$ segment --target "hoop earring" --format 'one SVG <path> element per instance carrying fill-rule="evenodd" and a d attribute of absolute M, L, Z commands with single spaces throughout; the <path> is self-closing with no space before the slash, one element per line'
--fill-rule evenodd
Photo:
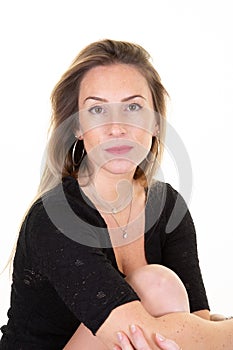
<path fill-rule="evenodd" d="M 72 168 L 74 173 L 75 171 L 75 167 L 79 166 L 83 158 L 84 152 L 84 148 L 82 154 L 79 161 L 76 164 L 75 159 L 75 154 L 77 145 L 79 140 L 77 139 L 74 144 L 72 150 L 72 157 L 71 155 L 72 161 Z"/>
<path fill-rule="evenodd" d="M 158 137 L 156 137 L 157 149 L 155 158 L 156 157 L 157 159 L 157 157 L 160 152 L 160 141 Z"/>
<path fill-rule="evenodd" d="M 156 141 L 157 145 L 157 149 L 155 155 L 154 153 L 152 157 L 151 156 L 149 158 L 154 158 L 152 159 L 148 159 L 148 155 L 147 155 L 145 159 L 147 162 L 148 163 L 153 163 L 156 159 L 160 151 L 160 142 L 159 138 L 155 136 Z M 149 152 L 150 156 L 152 154 L 152 152 Z"/>

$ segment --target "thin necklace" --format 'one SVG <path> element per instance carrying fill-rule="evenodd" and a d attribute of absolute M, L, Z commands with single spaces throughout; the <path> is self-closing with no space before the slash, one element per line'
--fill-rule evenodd
<path fill-rule="evenodd" d="M 133 190 L 132 188 L 127 195 L 128 196 L 121 201 L 120 200 L 120 199 L 114 202 L 110 202 L 114 205 L 112 205 L 109 203 L 107 204 L 102 200 L 98 197 L 98 194 L 94 183 L 91 183 L 90 186 L 90 193 L 93 198 L 95 203 L 96 203 L 101 207 L 99 210 L 107 214 L 116 214 L 118 213 L 127 207 L 132 200 Z"/>
<path fill-rule="evenodd" d="M 126 225 L 122 227 L 117 220 L 114 215 L 114 212 L 113 211 L 110 213 L 115 222 L 120 229 L 122 233 L 122 238 L 125 239 L 128 237 L 128 233 L 127 231 L 131 215 L 132 205 L 133 200 L 131 200 L 130 205 L 128 219 Z"/>

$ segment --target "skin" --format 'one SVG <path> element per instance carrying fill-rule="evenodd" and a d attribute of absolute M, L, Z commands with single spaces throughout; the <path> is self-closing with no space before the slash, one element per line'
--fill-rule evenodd
<path fill-rule="evenodd" d="M 129 228 L 134 232 L 136 227 L 139 233 L 134 242 L 129 242 L 126 246 L 119 241 L 114 250 L 119 269 L 127 275 L 139 267 L 145 265 L 143 233 L 145 196 L 143 187 L 132 179 L 136 167 L 150 149 L 152 136 L 158 133 L 158 126 L 155 122 L 153 129 L 139 126 L 134 123 L 124 123 L 122 119 L 99 123 L 98 119 L 92 124 L 91 119 L 84 119 L 89 114 L 81 113 L 91 108 L 102 106 L 104 102 L 112 105 L 126 103 L 139 103 L 148 109 L 153 109 L 152 97 L 146 81 L 137 69 L 131 66 L 119 64 L 110 66 L 93 68 L 86 74 L 81 84 L 79 99 L 80 117 L 80 128 L 77 132 L 77 138 L 83 139 L 85 148 L 94 170 L 93 181 L 96 190 L 104 201 L 114 202 L 118 195 L 118 184 L 125 181 L 132 185 L 134 192 L 132 211 L 130 218 Z M 153 337 L 155 330 L 167 338 L 174 339 L 183 349 L 204 350 L 220 349 L 224 346 L 229 350 L 233 348 L 233 338 L 232 334 L 233 322 L 229 321 L 218 323 L 208 321 L 186 312 L 178 312 L 155 318 L 145 309 L 140 301 L 134 301 L 118 307 L 113 310 L 97 332 L 96 336 L 99 341 L 104 343 L 107 348 L 111 349 L 115 346 L 117 333 L 121 330 L 126 343 L 128 338 L 133 345 L 135 339 L 128 325 L 136 323 L 143 332 L 137 339 L 145 340 L 149 350 L 163 348 Z M 128 141 L 137 152 L 127 153 L 122 156 L 106 153 L 106 146 L 127 143 Z M 115 222 L 108 213 L 101 213 L 108 227 L 111 239 L 113 238 L 112 230 L 118 228 Z M 125 225 L 129 216 L 129 208 L 127 207 L 115 216 L 121 225 Z M 93 200 L 91 191 L 87 188 L 83 190 Z M 70 350 L 75 348 L 68 345 L 63 349 Z M 200 311 L 202 315 L 206 316 L 206 311 Z M 79 335 L 79 328 L 73 338 Z M 126 347 L 121 349 L 132 349 Z M 133 250 L 134 254 L 129 255 Z M 136 226 L 132 225 L 137 222 Z M 81 178 L 79 180 L 81 186 Z"/>
<path fill-rule="evenodd" d="M 156 135 L 158 131 L 158 125 L 138 125 L 137 121 L 132 120 L 126 124 L 120 117 L 105 123 L 104 118 L 99 112 L 99 122 L 95 121 L 96 115 L 83 115 L 80 111 L 80 119 L 81 129 L 78 133 L 78 137 L 84 140 L 84 145 L 89 158 L 95 167 L 95 184 L 100 189 L 103 194 L 104 199 L 111 200 L 116 193 L 106 194 L 111 191 L 104 186 L 102 180 L 114 185 L 122 179 L 132 181 L 133 174 L 138 163 L 143 160 L 151 147 L 152 135 Z M 145 109 L 153 109 L 152 96 L 146 81 L 136 69 L 127 65 L 114 65 L 105 67 L 97 67 L 90 70 L 85 76 L 81 84 L 79 99 L 79 108 L 81 111 L 106 104 L 112 104 L 113 108 L 119 104 L 127 105 L 131 104 L 140 104 Z M 132 151 L 122 156 L 110 156 L 103 150 L 107 147 L 116 144 L 127 144 L 127 141 L 134 147 Z M 116 189 L 115 186 L 109 186 L 110 189 Z M 137 155 L 139 149 L 140 156 Z"/>
<path fill-rule="evenodd" d="M 182 283 L 176 274 L 170 270 L 160 265 L 150 264 L 137 269 L 127 276 L 126 280 L 136 292 L 140 299 L 143 306 L 151 316 L 157 317 L 170 312 L 189 312 L 189 306 L 187 293 Z M 98 337 L 93 336 L 91 332 L 82 324 L 78 329 L 78 330 L 66 346 L 64 350 L 75 350 L 79 349 L 86 350 L 93 348 L 96 350 L 107 350 L 108 348 L 102 343 Z M 147 347 L 143 350 L 151 349 L 142 332 L 139 327 L 130 326 L 129 330 L 132 337 L 132 344 L 124 332 L 118 332 L 117 335 L 122 349 L 130 349 L 134 347 L 140 350 L 143 345 Z M 162 349 L 170 349 L 177 348 L 176 344 L 170 340 L 169 341 L 162 338 L 153 337 L 154 343 Z M 157 303 L 154 301 L 160 301 Z"/>
<path fill-rule="evenodd" d="M 135 325 L 131 325 L 130 327 L 130 331 L 132 340 L 132 343 L 130 342 L 128 337 L 122 332 L 118 332 L 117 336 L 119 344 L 114 346 L 113 350 L 131 350 L 136 349 L 151 350 L 151 348 L 146 341 L 142 331 L 139 327 Z M 181 349 L 175 342 L 171 340 L 166 338 L 159 334 L 155 334 L 154 337 L 154 341 L 157 346 L 161 349 L 166 350 L 177 350 Z"/>

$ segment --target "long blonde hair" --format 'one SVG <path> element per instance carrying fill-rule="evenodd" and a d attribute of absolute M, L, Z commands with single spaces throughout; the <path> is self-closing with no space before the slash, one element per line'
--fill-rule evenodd
<path fill-rule="evenodd" d="M 39 187 L 38 196 L 54 187 L 60 182 L 62 178 L 70 175 L 76 178 L 80 166 L 74 166 L 72 156 L 72 152 L 75 141 L 75 132 L 77 129 L 78 100 L 81 82 L 85 74 L 91 69 L 97 66 L 103 66 L 115 64 L 128 64 L 134 66 L 145 78 L 151 91 L 155 110 L 159 116 L 160 140 L 153 136 L 151 149 L 149 153 L 151 158 L 142 162 L 135 171 L 134 178 L 139 180 L 146 186 L 148 186 L 155 173 L 157 167 L 161 160 L 165 130 L 164 118 L 166 117 L 166 99 L 168 95 L 161 82 L 160 77 L 150 61 L 151 57 L 147 51 L 139 45 L 127 42 L 106 39 L 92 43 L 83 49 L 74 60 L 68 70 L 64 73 L 52 92 L 51 96 L 52 110 L 52 115 L 50 127 L 50 136 L 47 149 L 47 156 L 43 173 Z M 81 139 L 76 145 L 75 154 L 75 163 L 80 164 L 85 154 L 83 142 Z"/>

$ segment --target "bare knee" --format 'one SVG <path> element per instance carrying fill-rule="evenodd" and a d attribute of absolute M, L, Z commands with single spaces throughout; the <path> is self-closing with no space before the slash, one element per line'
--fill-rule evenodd
<path fill-rule="evenodd" d="M 159 316 L 173 312 L 189 312 L 189 304 L 187 292 L 183 284 L 177 275 L 169 269 L 161 265 L 157 265 L 146 265 L 134 271 L 129 275 L 127 276 L 126 280 L 133 288 L 140 298 L 142 303 L 149 313 L 155 316 Z"/>

